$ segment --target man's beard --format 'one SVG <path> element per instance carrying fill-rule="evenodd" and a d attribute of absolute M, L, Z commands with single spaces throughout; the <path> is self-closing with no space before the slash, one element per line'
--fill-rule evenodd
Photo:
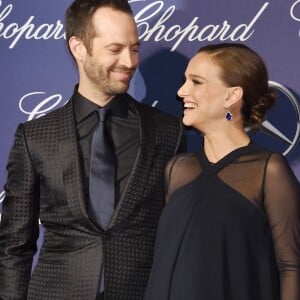
<path fill-rule="evenodd" d="M 86 74 L 89 79 L 97 86 L 98 86 L 102 93 L 111 96 L 124 93 L 128 91 L 130 81 L 133 75 L 134 70 L 122 67 L 116 67 L 106 70 L 101 66 L 98 65 L 93 58 L 89 58 L 84 62 L 83 67 Z M 130 77 L 128 81 L 117 80 L 110 78 L 110 73 L 111 75 L 112 70 L 118 70 L 130 72 Z"/>

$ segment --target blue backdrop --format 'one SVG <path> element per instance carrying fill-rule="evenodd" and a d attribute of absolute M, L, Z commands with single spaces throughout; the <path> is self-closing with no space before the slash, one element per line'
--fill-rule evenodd
<path fill-rule="evenodd" d="M 130 0 L 137 24 L 142 45 L 140 49 L 140 65 L 132 82 L 129 91 L 137 100 L 159 108 L 177 116 L 181 116 L 181 105 L 176 99 L 176 93 L 182 82 L 183 74 L 188 60 L 202 46 L 208 43 L 227 42 L 242 42 L 256 50 L 264 59 L 269 70 L 270 84 L 277 89 L 279 96 L 278 104 L 268 115 L 267 119 L 263 124 L 261 132 L 254 135 L 254 139 L 262 144 L 285 154 L 296 175 L 300 180 L 299 111 L 300 87 L 299 83 L 300 23 L 300 0 L 275 0 L 271 1 L 251 0 L 211 0 L 207 1 L 181 0 L 172 1 Z M 77 81 L 77 70 L 67 51 L 64 36 L 64 12 L 72 0 L 34 0 L 26 1 L 0 0 L 0 57 L 1 75 L 0 86 L 1 90 L 0 115 L 0 218 L 1 216 L 1 205 L 4 195 L 3 189 L 6 179 L 6 163 L 18 123 L 37 118 L 63 105 L 69 98 Z M 192 152 L 200 147 L 200 136 L 192 130 L 187 130 L 188 146 Z"/>

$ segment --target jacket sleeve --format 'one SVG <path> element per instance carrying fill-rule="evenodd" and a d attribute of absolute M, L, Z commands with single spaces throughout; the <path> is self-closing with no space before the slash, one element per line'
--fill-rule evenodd
<path fill-rule="evenodd" d="M 39 191 L 38 178 L 27 147 L 23 125 L 19 125 L 15 135 L 15 140 L 9 156 L 7 167 L 7 181 L 5 187 L 5 197 L 3 203 L 0 230 L 0 299 L 26 299 L 27 291 L 30 278 L 33 257 L 37 249 L 36 243 L 39 232 Z"/>

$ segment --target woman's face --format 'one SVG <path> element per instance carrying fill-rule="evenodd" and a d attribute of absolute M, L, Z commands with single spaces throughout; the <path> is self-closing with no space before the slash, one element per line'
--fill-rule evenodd
<path fill-rule="evenodd" d="M 206 52 L 196 54 L 190 61 L 185 72 L 185 82 L 178 91 L 178 96 L 181 97 L 184 103 L 184 112 L 183 123 L 187 126 L 191 126 L 197 129 L 202 130 L 208 126 L 222 124 L 219 120 L 224 120 L 226 112 L 224 108 L 224 104 L 230 88 L 220 79 L 220 74 L 221 70 Z"/>

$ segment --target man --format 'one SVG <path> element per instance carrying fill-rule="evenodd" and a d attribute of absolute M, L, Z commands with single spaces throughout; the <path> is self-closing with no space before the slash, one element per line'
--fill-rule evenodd
<path fill-rule="evenodd" d="M 8 163 L 8 179 L 5 187 L 6 197 L 3 203 L 3 211 L 0 230 L 0 299 L 116 299 L 128 300 L 143 299 L 152 260 L 154 238 L 159 216 L 163 205 L 163 170 L 166 163 L 180 148 L 183 129 L 176 118 L 139 103 L 126 93 L 130 81 L 138 64 L 138 52 L 139 44 L 137 30 L 131 10 L 126 0 L 75 0 L 66 12 L 66 35 L 70 51 L 77 64 L 79 72 L 79 82 L 70 101 L 63 107 L 41 118 L 22 124 L 18 127 Z M 97 208 L 93 205 L 103 204 L 107 190 L 97 190 L 102 183 L 91 184 L 94 180 L 91 170 L 95 166 L 92 146 L 93 136 L 98 127 L 98 109 L 103 111 L 103 106 L 112 112 L 107 118 L 107 128 L 111 137 L 115 162 L 113 215 L 108 217 L 108 225 L 98 224 Z M 38 236 L 39 218 L 44 228 L 44 238 L 37 264 L 31 276 L 32 258 L 36 251 L 36 241 Z M 94 204 L 95 192 L 98 203 Z"/>

